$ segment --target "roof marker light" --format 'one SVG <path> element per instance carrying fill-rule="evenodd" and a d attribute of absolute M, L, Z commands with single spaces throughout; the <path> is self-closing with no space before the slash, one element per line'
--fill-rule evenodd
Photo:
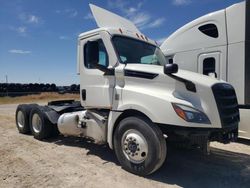
<path fill-rule="evenodd" d="M 142 36 L 141 34 L 141 38 L 144 40 L 143 34 Z"/>
<path fill-rule="evenodd" d="M 137 32 L 136 35 L 139 39 L 140 38 Z"/>

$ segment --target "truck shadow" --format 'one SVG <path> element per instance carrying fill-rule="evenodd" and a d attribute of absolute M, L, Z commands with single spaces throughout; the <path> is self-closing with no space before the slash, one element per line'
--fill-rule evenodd
<path fill-rule="evenodd" d="M 248 139 L 239 138 L 238 137 L 237 142 L 245 145 L 250 145 L 250 139 Z"/>
<path fill-rule="evenodd" d="M 104 163 L 106 163 L 111 162 L 116 164 L 119 165 L 118 161 L 116 158 L 114 151 L 110 149 L 108 145 L 101 145 L 95 144 L 92 140 L 84 138 L 70 137 L 65 137 L 60 135 L 56 138 L 54 138 L 46 140 L 45 141 L 57 144 L 58 145 L 62 145 L 74 147 L 84 148 L 84 149 L 88 150 L 87 155 L 94 155 L 99 157 L 105 161 Z"/>
<path fill-rule="evenodd" d="M 202 155 L 199 151 L 191 150 L 180 150 L 172 148 L 168 151 L 167 158 L 162 168 L 152 175 L 148 177 L 153 180 L 166 183 L 183 187 L 200 187 L 204 188 L 217 187 L 249 187 L 250 183 L 250 155 L 242 154 L 223 150 L 214 148 L 211 148 L 211 154 L 207 156 Z"/>
<path fill-rule="evenodd" d="M 151 179 L 151 180 L 173 185 L 184 187 L 200 187 L 204 188 L 217 187 L 249 187 L 250 183 L 250 155 L 227 151 L 215 148 L 211 148 L 211 153 L 209 156 L 205 156 L 198 150 L 193 150 L 179 149 L 172 147 L 168 147 L 167 159 L 161 168 L 155 173 L 145 178 Z M 56 144 L 61 145 L 83 148 L 88 150 L 87 155 L 94 155 L 99 157 L 108 163 L 109 162 L 119 165 L 114 152 L 106 145 L 96 145 L 90 140 L 82 138 L 76 138 L 59 136 L 57 139 L 47 140 Z"/>

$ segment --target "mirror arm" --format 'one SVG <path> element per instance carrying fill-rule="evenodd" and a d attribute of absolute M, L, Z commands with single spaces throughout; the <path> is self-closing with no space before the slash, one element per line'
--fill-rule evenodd
<path fill-rule="evenodd" d="M 104 73 L 105 76 L 114 76 L 115 74 L 115 69 L 114 68 L 108 69 L 108 67 Z"/>
<path fill-rule="evenodd" d="M 196 88 L 195 84 L 191 81 L 185 79 L 172 74 L 167 74 L 167 75 L 176 80 L 184 83 L 186 87 L 187 90 L 192 92 L 196 93 Z"/>
<path fill-rule="evenodd" d="M 96 64 L 95 67 L 96 68 L 99 70 L 102 70 L 100 71 L 105 72 L 107 68 L 99 64 Z"/>
<path fill-rule="evenodd" d="M 98 64 L 94 66 L 96 67 L 96 68 L 101 71 L 105 73 L 104 74 L 105 76 L 110 75 L 114 75 L 114 69 L 112 69 L 114 68 L 110 69 L 102 65 Z"/>

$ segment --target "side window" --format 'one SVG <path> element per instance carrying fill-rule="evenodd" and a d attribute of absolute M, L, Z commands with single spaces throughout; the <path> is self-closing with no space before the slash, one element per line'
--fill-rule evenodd
<path fill-rule="evenodd" d="M 141 58 L 140 63 L 143 64 L 158 64 L 158 60 L 156 56 L 157 55 L 150 55 L 142 57 Z"/>
<path fill-rule="evenodd" d="M 108 67 L 109 63 L 108 56 L 106 49 L 102 40 L 101 39 L 96 42 L 98 42 L 99 54 L 99 62 L 98 64 L 103 66 Z M 94 68 L 90 61 L 88 61 L 92 58 L 90 56 L 92 55 L 90 46 L 88 46 L 88 42 L 86 45 L 85 43 L 84 50 L 84 63 L 85 67 L 89 69 L 93 69 Z"/>
<path fill-rule="evenodd" d="M 209 75 L 209 73 L 215 73 L 216 71 L 216 65 L 215 67 L 216 62 L 215 58 L 211 57 L 204 59 L 203 62 L 203 74 L 205 75 Z"/>
<path fill-rule="evenodd" d="M 202 33 L 210 37 L 214 38 L 218 38 L 219 35 L 217 26 L 214 24 L 205 24 L 207 25 L 203 25 L 198 28 Z"/>

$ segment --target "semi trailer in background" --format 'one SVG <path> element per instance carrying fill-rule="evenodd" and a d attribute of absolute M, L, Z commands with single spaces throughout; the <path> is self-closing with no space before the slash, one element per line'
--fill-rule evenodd
<path fill-rule="evenodd" d="M 96 6 L 90 5 L 93 14 L 99 28 L 80 34 L 78 40 L 78 60 L 77 67 L 80 80 L 80 102 L 74 101 L 53 101 L 44 106 L 33 104 L 27 104 L 19 105 L 16 111 L 16 124 L 20 133 L 32 133 L 35 138 L 40 140 L 51 137 L 59 133 L 66 136 L 88 137 L 99 144 L 108 144 L 110 148 L 114 150 L 119 162 L 124 169 L 137 175 L 148 175 L 160 168 L 165 160 L 167 152 L 166 140 L 184 141 L 199 145 L 203 149 L 207 150 L 210 141 L 218 141 L 224 143 L 229 143 L 237 138 L 239 117 L 238 104 L 234 88 L 228 83 L 196 73 L 178 69 L 178 65 L 167 63 L 163 53 L 154 41 L 148 38 L 140 32 L 132 22 L 117 15 Z"/>
<path fill-rule="evenodd" d="M 226 81 L 233 85 L 236 91 L 239 104 L 241 121 L 239 127 L 239 136 L 250 139 L 250 1 L 248 0 L 243 2 L 233 5 L 225 9 L 210 13 L 195 20 L 187 24 L 179 29 L 167 38 L 160 48 L 163 52 L 168 62 L 178 64 L 180 68 L 191 71 L 197 72 L 204 75 L 216 77 L 217 79 Z"/>

